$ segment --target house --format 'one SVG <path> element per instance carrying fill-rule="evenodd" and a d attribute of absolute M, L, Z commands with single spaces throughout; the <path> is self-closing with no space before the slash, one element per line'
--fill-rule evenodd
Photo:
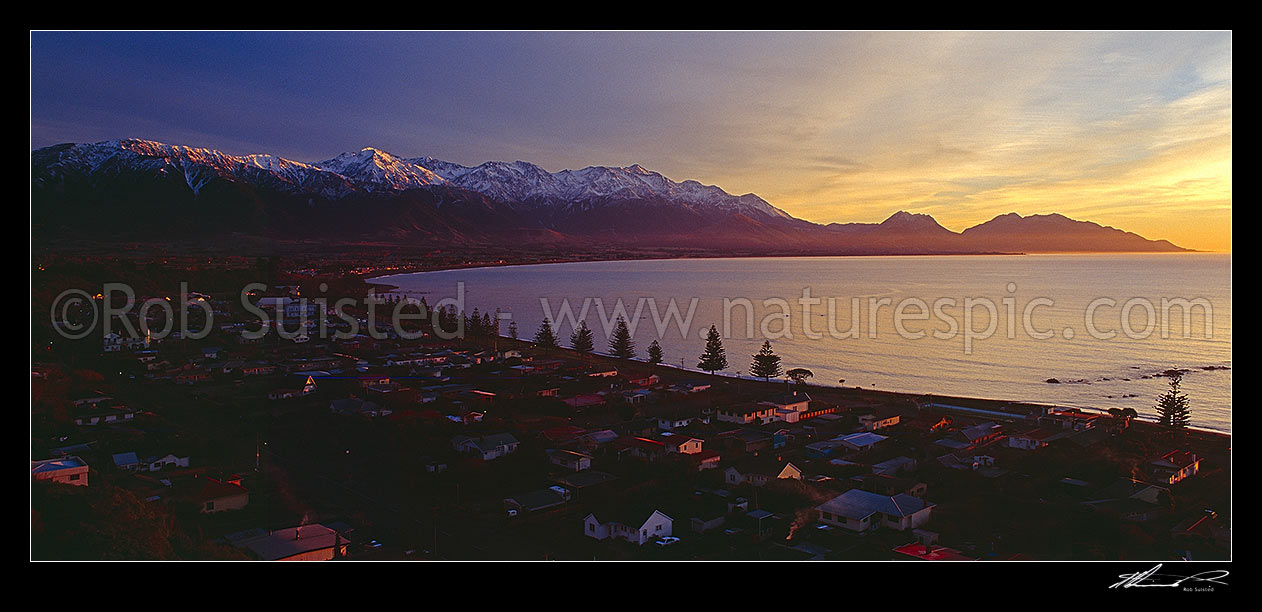
<path fill-rule="evenodd" d="M 576 438 L 579 447 L 589 451 L 593 451 L 602 448 L 618 439 L 618 434 L 611 430 L 606 429 L 587 433 Z"/>
<path fill-rule="evenodd" d="M 552 464 L 574 471 L 582 471 L 590 468 L 593 457 L 586 454 L 568 450 L 559 450 L 549 449 L 547 453 Z"/>
<path fill-rule="evenodd" d="M 872 465 L 872 472 L 875 474 L 893 476 L 899 473 L 914 470 L 917 464 L 915 460 L 904 456 L 901 456 Z"/>
<path fill-rule="evenodd" d="M 716 417 L 719 421 L 740 424 L 763 424 L 768 423 L 776 419 L 776 407 L 764 404 L 745 403 L 727 407 L 717 408 Z"/>
<path fill-rule="evenodd" d="M 1037 450 L 1046 447 L 1055 437 L 1063 435 L 1063 432 L 1053 430 L 1045 428 L 1039 427 L 1024 432 L 1009 434 L 1007 438 L 1007 446 L 1011 448 L 1026 450 Z"/>
<path fill-rule="evenodd" d="M 683 434 L 676 434 L 669 432 L 665 432 L 653 438 L 663 444 L 667 453 L 674 453 L 690 455 L 702 452 L 703 440 Z"/>
<path fill-rule="evenodd" d="M 335 400 L 330 403 L 330 409 L 332 413 L 347 415 L 360 415 L 371 418 L 388 416 L 393 412 L 387 408 L 383 408 L 370 401 L 365 401 L 354 397 L 343 399 Z"/>
<path fill-rule="evenodd" d="M 136 410 L 120 404 L 114 404 L 110 401 L 78 405 L 71 409 L 71 416 L 75 424 L 79 426 L 91 426 L 129 422 L 135 419 L 138 414 Z"/>
<path fill-rule="evenodd" d="M 646 403 L 653 396 L 653 391 L 648 389 L 638 389 L 620 392 L 620 395 L 624 403 L 634 405 Z"/>
<path fill-rule="evenodd" d="M 914 480 L 879 474 L 863 474 L 852 478 L 851 481 L 862 490 L 883 495 L 893 495 L 904 493 L 916 497 L 923 497 L 927 492 L 927 485 Z"/>
<path fill-rule="evenodd" d="M 233 481 L 226 481 L 208 477 L 199 479 L 196 488 L 188 496 L 198 508 L 198 512 L 205 514 L 212 514 L 225 511 L 245 509 L 249 502 L 249 495 L 248 490 L 241 486 L 239 480 Z"/>
<path fill-rule="evenodd" d="M 649 510 L 625 507 L 590 512 L 584 519 L 584 534 L 597 540 L 622 539 L 634 544 L 641 545 L 655 539 L 672 535 L 673 519 L 658 509 Z"/>
<path fill-rule="evenodd" d="M 1089 413 L 1076 408 L 1071 409 L 1049 409 L 1046 414 L 1039 417 L 1037 421 L 1039 425 L 1055 429 L 1062 429 L 1074 431 L 1081 431 L 1092 428 L 1101 422 L 1112 420 L 1109 415 L 1102 413 Z"/>
<path fill-rule="evenodd" d="M 888 438 L 885 436 L 868 432 L 861 432 L 837 437 L 835 440 L 839 441 L 842 445 L 852 450 L 861 451 L 866 451 Z"/>
<path fill-rule="evenodd" d="M 583 394 L 561 399 L 564 403 L 574 409 L 580 409 L 605 404 L 605 398 L 597 394 Z"/>
<path fill-rule="evenodd" d="M 712 387 L 711 383 L 703 381 L 685 381 L 670 387 L 670 391 L 675 393 L 686 394 L 698 393 L 707 391 Z"/>
<path fill-rule="evenodd" d="M 1194 453 L 1176 450 L 1164 454 L 1149 461 L 1146 466 L 1149 477 L 1153 481 L 1172 485 L 1196 474 L 1199 470 L 1200 459 Z"/>
<path fill-rule="evenodd" d="M 806 392 L 798 391 L 794 391 L 777 394 L 762 400 L 760 404 L 770 406 L 787 412 L 800 413 L 805 412 L 808 408 L 811 400 L 809 396 Z"/>
<path fill-rule="evenodd" d="M 858 489 L 853 489 L 815 508 L 820 522 L 856 533 L 863 534 L 883 527 L 900 531 L 917 528 L 926 523 L 935 505 L 923 499 L 904 494 L 889 496 L 872 493 Z"/>
<path fill-rule="evenodd" d="M 708 420 L 699 415 L 694 411 L 675 411 L 662 415 L 657 418 L 657 427 L 662 430 L 669 431 L 686 427 L 697 421 L 708 422 Z"/>
<path fill-rule="evenodd" d="M 629 376 L 627 382 L 628 386 L 639 387 L 649 387 L 658 384 L 660 381 L 660 377 L 656 374 L 652 374 L 645 376 Z"/>
<path fill-rule="evenodd" d="M 1092 510 L 1115 515 L 1127 521 L 1143 522 L 1159 518 L 1167 514 L 1173 508 L 1173 500 L 1169 489 L 1130 478 L 1122 477 L 1103 488 L 1089 493 L 1090 499 L 1081 503 Z"/>
<path fill-rule="evenodd" d="M 31 462 L 31 471 L 33 480 L 44 480 L 76 486 L 88 486 L 88 477 L 89 467 L 79 456 L 68 456 L 66 457 Z"/>
<path fill-rule="evenodd" d="M 948 438 L 935 441 L 935 444 L 957 450 L 973 449 L 982 446 L 998 439 L 1002 433 L 1002 426 L 989 422 L 962 428 L 954 432 Z"/>
<path fill-rule="evenodd" d="M 182 457 L 175 454 L 161 455 L 163 456 L 155 455 L 148 456 L 139 464 L 139 471 L 158 471 L 172 467 L 189 467 L 190 463 L 190 457 L 186 455 Z"/>
<path fill-rule="evenodd" d="M 466 436 L 457 436 L 453 438 L 453 448 L 457 451 L 475 455 L 484 460 L 490 460 L 516 452 L 520 442 L 510 433 L 500 433 L 477 438 Z"/>
<path fill-rule="evenodd" d="M 722 458 L 719 452 L 712 450 L 704 450 L 701 452 L 690 456 L 696 469 L 699 471 L 709 469 L 713 469 L 719 467 Z"/>
<path fill-rule="evenodd" d="M 858 417 L 860 425 L 865 431 L 870 432 L 894 426 L 899 424 L 901 420 L 901 414 L 894 412 L 865 413 Z"/>
<path fill-rule="evenodd" d="M 301 389 L 281 389 L 270 392 L 268 397 L 272 400 L 282 400 L 295 398 L 305 396 L 315 392 L 317 387 L 313 376 L 308 375 Z"/>
<path fill-rule="evenodd" d="M 111 455 L 116 469 L 123 471 L 138 471 L 140 462 L 136 452 L 125 452 Z"/>
<path fill-rule="evenodd" d="M 725 482 L 730 485 L 736 485 L 747 483 L 760 487 L 775 479 L 802 479 L 802 470 L 790 462 L 784 462 L 772 459 L 746 458 L 727 468 L 724 473 Z"/>
<path fill-rule="evenodd" d="M 238 537 L 229 536 L 229 541 L 239 548 L 246 548 L 262 559 L 268 561 L 310 561 L 329 560 L 346 557 L 348 541 L 335 530 L 320 524 L 309 524 L 265 533 L 259 533 Z"/>
<path fill-rule="evenodd" d="M 667 450 L 664 443 L 647 438 L 635 436 L 620 438 L 615 444 L 616 451 L 619 456 L 626 455 L 652 463 L 657 461 L 666 456 Z"/>
<path fill-rule="evenodd" d="M 692 531 L 696 533 L 705 533 L 721 527 L 725 524 L 727 516 L 726 505 L 721 502 L 718 503 L 705 505 L 690 518 L 690 526 Z"/>
<path fill-rule="evenodd" d="M 564 505 L 572 498 L 569 490 L 560 486 L 551 486 L 551 487 L 521 494 L 503 500 L 505 507 L 509 512 L 510 516 L 516 516 L 523 513 L 536 512 Z"/>
<path fill-rule="evenodd" d="M 723 445 L 727 448 L 751 454 L 756 454 L 761 450 L 773 448 L 774 442 L 774 435 L 760 431 L 747 429 L 739 429 L 734 431 L 721 433 L 719 437 Z"/>
<path fill-rule="evenodd" d="M 827 440 L 806 445 L 805 448 L 807 458 L 812 459 L 827 458 L 837 453 L 847 447 L 839 440 L 836 439 L 832 440 Z"/>

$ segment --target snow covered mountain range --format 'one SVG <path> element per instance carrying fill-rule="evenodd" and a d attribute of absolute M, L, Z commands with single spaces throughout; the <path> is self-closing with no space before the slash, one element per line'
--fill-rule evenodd
<path fill-rule="evenodd" d="M 164 236 L 244 234 L 283 239 L 457 243 L 545 243 L 558 248 L 571 243 L 693 248 L 712 251 L 857 254 L 1103 251 L 1179 251 L 1179 246 L 1056 214 L 1023 217 L 1012 212 L 959 233 L 944 228 L 928 215 L 897 212 L 882 223 L 817 224 L 797 219 L 754 194 L 734 195 L 691 179 L 678 182 L 638 165 L 623 167 L 594 166 L 551 173 L 533 163 L 493 161 L 470 167 L 430 157 L 403 158 L 370 147 L 311 164 L 265 154 L 236 156 L 214 150 L 130 139 L 89 144 L 61 144 L 32 151 L 32 229 L 38 237 L 92 236 L 96 239 L 142 239 L 157 232 Z"/>
<path fill-rule="evenodd" d="M 448 185 L 477 193 L 499 202 L 558 208 L 632 200 L 663 200 L 681 205 L 769 218 L 792 219 L 790 215 L 752 194 L 734 196 L 715 186 L 707 186 L 693 180 L 676 182 L 636 164 L 625 168 L 597 166 L 551 173 L 534 164 L 518 161 L 510 163 L 493 161 L 470 167 L 427 157 L 404 159 L 370 147 L 315 163 L 297 162 L 270 155 L 233 156 L 214 150 L 172 145 L 134 139 L 40 149 L 36 156 L 45 159 L 44 151 L 57 156 L 44 167 L 53 172 L 89 174 L 103 171 L 146 170 L 183 175 L 194 195 L 209 181 L 220 177 L 336 199 L 360 193 L 386 193 Z"/>

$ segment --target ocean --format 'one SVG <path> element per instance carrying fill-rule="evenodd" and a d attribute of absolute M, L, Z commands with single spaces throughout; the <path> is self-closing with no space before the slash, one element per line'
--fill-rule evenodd
<path fill-rule="evenodd" d="M 580 317 L 595 331 L 597 352 L 604 352 L 618 313 L 627 318 L 640 358 L 655 338 L 662 345 L 665 363 L 695 369 L 711 324 L 721 333 L 731 375 L 749 376 L 752 355 L 768 340 L 785 368 L 811 369 L 810 383 L 894 391 L 1036 402 L 1093 409 L 1134 408 L 1143 418 L 1155 417 L 1155 399 L 1169 388 L 1168 370 L 1180 371 L 1194 427 L 1231 432 L 1231 256 L 1227 254 L 1175 254 L 1115 254 L 681 259 L 569 263 L 481 268 L 392 275 L 374 280 L 399 287 L 393 293 L 424 299 L 432 307 L 446 299 L 468 311 L 501 311 L 500 333 L 507 336 L 511 320 L 524 340 L 532 338 L 544 317 L 553 320 L 563 346 Z"/>

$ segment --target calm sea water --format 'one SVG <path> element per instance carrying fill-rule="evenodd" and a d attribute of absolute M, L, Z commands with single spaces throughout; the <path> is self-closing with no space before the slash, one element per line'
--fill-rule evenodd
<path fill-rule="evenodd" d="M 531 339 L 545 316 L 553 320 L 564 345 L 586 304 L 585 320 L 595 332 L 598 352 L 604 350 L 617 313 L 626 313 L 641 358 L 652 339 L 660 340 L 667 363 L 695 369 L 711 324 L 721 331 L 731 374 L 748 375 L 753 354 L 769 339 L 785 368 L 802 367 L 815 373 L 810 382 L 897 391 L 1029 401 L 1099 409 L 1131 407 L 1147 418 L 1154 415 L 1155 398 L 1168 388 L 1168 378 L 1153 375 L 1169 369 L 1184 369 L 1183 390 L 1191 400 L 1193 426 L 1227 432 L 1231 431 L 1231 256 L 1222 254 L 1120 255 L 1073 255 L 695 259 L 555 264 L 443 271 L 389 276 L 377 280 L 400 287 L 395 293 L 424 298 L 432 306 L 463 294 L 463 309 L 505 313 L 500 332 L 507 336 L 509 320 L 516 322 L 519 337 Z"/>

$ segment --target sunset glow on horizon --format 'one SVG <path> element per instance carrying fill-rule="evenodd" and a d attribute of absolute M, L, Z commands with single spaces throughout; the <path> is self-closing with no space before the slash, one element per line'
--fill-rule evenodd
<path fill-rule="evenodd" d="M 471 166 L 490 160 L 527 160 L 553 172 L 592 165 L 643 166 L 678 181 L 693 179 L 737 194 L 754 193 L 796 217 L 818 223 L 878 222 L 899 210 L 930 214 L 949 230 L 960 231 L 1004 213 L 1065 215 L 1199 250 L 1230 252 L 1232 193 L 1232 36 L 1230 32 L 1138 32 L 530 33 L 302 33 L 298 32 L 112 33 L 32 32 L 31 147 L 135 137 L 243 154 L 264 152 L 310 163 L 370 145 L 403 157 L 431 156 Z"/>

